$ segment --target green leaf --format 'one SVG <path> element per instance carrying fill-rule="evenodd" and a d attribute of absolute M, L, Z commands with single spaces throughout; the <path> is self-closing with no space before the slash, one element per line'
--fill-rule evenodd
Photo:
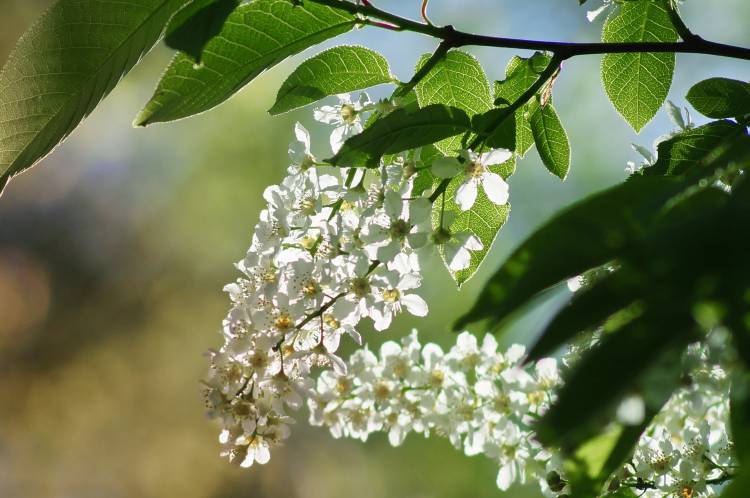
<path fill-rule="evenodd" d="M 699 82 L 690 89 L 687 95 L 687 99 L 694 108 L 699 112 L 710 118 L 728 118 L 742 116 L 750 113 L 750 84 L 738 80 L 716 77 Z"/>
<path fill-rule="evenodd" d="M 601 417 L 603 411 L 613 408 L 624 392 L 638 386 L 638 382 L 647 369 L 663 360 L 666 354 L 676 360 L 680 357 L 673 352 L 682 350 L 695 335 L 690 333 L 695 325 L 688 314 L 682 313 L 683 302 L 666 302 L 661 309 L 651 310 L 625 325 L 615 333 L 604 336 L 601 343 L 580 360 L 569 375 L 556 400 L 536 427 L 540 441 L 549 445 L 574 448 L 601 430 L 608 421 L 606 417 Z M 676 370 L 669 381 L 665 380 L 660 390 L 669 384 L 669 393 L 679 384 L 679 377 Z M 679 361 L 669 361 L 670 364 L 679 365 Z M 663 323 L 669 323 L 671 327 L 665 328 Z"/>
<path fill-rule="evenodd" d="M 489 111 L 492 107 L 492 101 L 486 75 L 477 59 L 465 52 L 457 50 L 451 50 L 434 67 L 414 88 L 420 107 L 424 107 L 432 104 L 443 104 L 464 110 L 470 117 Z M 441 152 L 447 155 L 457 155 L 462 148 L 462 137 L 456 136 L 439 142 L 435 145 Z M 424 54 L 416 66 L 417 71 L 430 58 L 430 54 Z"/>
<path fill-rule="evenodd" d="M 675 58 L 674 53 L 623 53 L 621 54 L 606 54 L 602 61 L 602 80 L 607 94 L 616 109 L 638 133 L 656 114 L 666 99 L 673 77 Z M 667 9 L 669 0 L 635 0 L 620 3 L 619 10 L 608 17 L 603 30 L 602 41 L 610 43 L 623 42 L 675 42 L 678 38 Z"/>
<path fill-rule="evenodd" d="M 723 498 L 746 498 L 748 490 L 750 487 L 750 469 L 744 467 L 739 470 L 739 475 L 734 477 L 730 483 L 722 490 L 720 497 Z"/>
<path fill-rule="evenodd" d="M 158 85 L 154 95 L 137 117 L 134 124 L 140 126 L 183 118 L 206 111 L 223 102 L 264 71 L 288 57 L 328 39 L 352 29 L 359 21 L 354 16 L 344 11 L 308 2 L 303 5 L 296 5 L 288 0 L 256 0 L 235 9 L 224 24 L 221 32 L 207 43 L 203 51 L 202 64 L 197 67 L 192 58 L 185 54 L 178 54 L 170 64 Z"/>
<path fill-rule="evenodd" d="M 684 131 L 658 144 L 657 148 L 658 158 L 654 165 L 643 170 L 643 175 L 676 175 L 681 174 L 700 164 L 710 151 L 726 140 L 745 132 L 745 128 L 735 123 L 728 121 L 716 121 L 702 126 Z"/>
<path fill-rule="evenodd" d="M 446 227 L 452 233 L 468 232 L 474 235 L 482 242 L 483 248 L 478 251 L 472 251 L 469 268 L 456 272 L 449 271 L 459 287 L 471 278 L 476 272 L 488 253 L 500 229 L 508 219 L 511 209 L 510 204 L 497 205 L 488 199 L 481 187 L 474 204 L 468 211 L 462 211 L 454 200 L 457 189 L 464 181 L 463 174 L 452 179 L 445 191 L 444 203 L 442 195 L 435 201 L 432 213 L 433 228 L 438 229 L 441 224 L 441 213 L 444 208 L 443 222 Z M 515 157 L 500 165 L 488 167 L 492 171 L 507 179 L 515 170 Z M 439 245 L 439 251 L 447 269 L 448 263 L 442 249 Z"/>
<path fill-rule="evenodd" d="M 628 245 L 639 239 L 658 219 L 662 211 L 668 207 L 675 212 L 675 197 L 688 191 L 692 191 L 706 179 L 715 175 L 717 171 L 730 165 L 746 165 L 750 151 L 750 138 L 742 134 L 723 141 L 701 159 L 701 168 L 694 168 L 682 175 L 661 177 L 633 176 L 627 182 L 585 199 L 558 214 L 528 238 L 488 281 L 473 307 L 454 324 L 454 330 L 463 329 L 468 323 L 490 318 L 496 325 L 538 293 L 563 280 L 575 276 L 627 254 Z M 668 265 L 676 258 L 655 252 L 661 259 L 667 258 L 659 264 Z M 706 226 L 707 220 L 693 221 L 698 226 Z M 690 238 L 695 239 L 693 225 L 690 229 Z M 714 221 L 704 231 L 718 224 Z M 700 214 L 704 208 L 693 210 Z M 715 197 L 708 204 L 715 204 Z"/>
<path fill-rule="evenodd" d="M 502 119 L 500 126 L 496 127 L 488 137 L 484 140 L 484 145 L 491 149 L 496 149 L 500 148 L 512 151 L 516 151 L 516 116 L 515 113 Z M 507 113 L 507 109 L 496 108 L 484 113 L 475 115 L 472 119 L 473 128 L 478 134 L 482 133 L 497 122 L 502 116 Z"/>
<path fill-rule="evenodd" d="M 377 120 L 361 133 L 348 139 L 336 155 L 326 161 L 338 166 L 354 166 L 377 167 L 380 159 L 385 154 L 391 154 L 431 144 L 448 137 L 469 132 L 471 128 L 471 121 L 463 110 L 438 104 L 434 104 L 411 112 L 406 109 L 401 108 Z"/>
<path fill-rule="evenodd" d="M 637 299 L 637 288 L 634 284 L 632 275 L 621 272 L 606 275 L 606 276 L 574 294 L 572 301 L 560 310 L 546 327 L 541 335 L 529 352 L 528 361 L 539 359 L 552 354 L 558 347 L 574 338 L 579 333 L 603 322 L 617 311 L 625 307 Z"/>
<path fill-rule="evenodd" d="M 530 122 L 537 150 L 543 163 L 551 173 L 563 180 L 566 178 L 570 165 L 570 148 L 567 135 L 559 118 L 552 106 L 548 104 L 544 106 L 538 106 L 537 110 L 531 115 Z"/>
<path fill-rule="evenodd" d="M 165 42 L 169 47 L 186 53 L 192 57 L 194 61 L 200 62 L 203 49 L 209 40 L 220 32 L 224 23 L 233 10 L 239 5 L 239 0 L 194 0 L 174 15 L 167 28 L 165 38 Z"/>
<path fill-rule="evenodd" d="M 158 40 L 171 16 L 188 0 L 142 0 L 120 3 L 97 0 L 60 0 L 20 39 L 0 75 L 0 107 L 3 111 L 0 126 L 0 191 L 11 177 L 25 170 L 47 154 L 77 126 L 115 86 L 118 82 Z"/>
<path fill-rule="evenodd" d="M 505 72 L 506 80 L 495 82 L 495 105 L 503 104 L 508 105 L 516 100 L 535 83 L 552 58 L 545 54 L 538 52 L 530 58 L 523 58 L 515 56 L 508 62 Z M 516 153 L 522 157 L 535 142 L 529 122 L 530 108 L 538 103 L 532 100 L 516 111 L 515 115 L 516 137 Z"/>
<path fill-rule="evenodd" d="M 354 46 L 338 46 L 325 51 L 302 63 L 287 79 L 280 88 L 275 103 L 269 111 L 273 116 L 309 104 L 331 95 L 349 92 L 393 81 L 388 63 L 383 56 L 370 49 Z"/>
<path fill-rule="evenodd" d="M 735 447 L 735 453 L 740 463 L 745 467 L 750 469 L 750 379 L 746 371 L 742 372 L 737 372 L 732 379 L 732 383 L 730 403 L 730 415 L 732 439 Z"/>

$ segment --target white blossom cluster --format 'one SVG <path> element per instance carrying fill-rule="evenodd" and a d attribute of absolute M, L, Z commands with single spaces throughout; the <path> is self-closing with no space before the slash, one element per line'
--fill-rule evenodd
<path fill-rule="evenodd" d="M 244 277 L 225 287 L 233 304 L 223 324 L 223 346 L 209 353 L 210 367 L 204 386 L 209 415 L 221 421 L 222 454 L 244 467 L 270 460 L 269 449 L 290 435 L 288 410 L 297 410 L 314 385 L 310 373 L 315 367 L 332 368 L 341 375 L 347 371 L 346 363 L 335 354 L 343 334 L 362 344 L 356 327 L 363 318 L 371 319 L 376 330 L 388 329 L 393 317 L 404 309 L 415 316 L 426 316 L 428 305 L 416 292 L 421 283 L 419 256 L 438 246 L 454 271 L 468 267 L 472 250 L 483 249 L 480 240 L 468 233 L 451 233 L 447 227 L 432 227 L 430 198 L 412 192 L 418 153 L 405 154 L 376 169 L 333 168 L 317 161 L 311 151 L 310 135 L 299 123 L 295 128 L 296 141 L 289 148 L 292 162 L 282 183 L 265 189 L 266 208 L 261 213 L 245 258 L 236 265 Z M 329 143 L 335 152 L 347 137 L 362 131 L 367 113 L 393 106 L 372 104 L 365 95 L 354 104 L 348 96 L 340 96 L 338 106 L 327 106 L 315 111 L 317 120 L 334 126 Z M 491 184 L 506 193 L 495 200 L 507 202 L 507 186 L 500 176 L 486 179 L 485 157 L 466 155 L 464 195 L 476 197 L 477 183 Z M 492 160 L 508 160 L 512 152 L 494 152 Z"/>
<path fill-rule="evenodd" d="M 697 498 L 717 495 L 717 485 L 727 480 L 736 469 L 730 436 L 727 431 L 729 424 L 729 400 L 730 378 L 726 371 L 727 355 L 726 339 L 719 333 L 713 333 L 705 344 L 692 344 L 685 356 L 688 385 L 677 391 L 641 437 L 631 462 L 620 472 L 615 481 L 642 487 L 644 498 L 659 498 L 666 496 Z"/>
<path fill-rule="evenodd" d="M 372 432 L 385 431 L 392 446 L 400 445 L 409 432 L 447 437 L 454 446 L 469 455 L 483 454 L 497 461 L 499 466 L 497 486 L 506 491 L 513 483 L 536 479 L 548 490 L 547 475 L 557 461 L 534 438 L 532 422 L 547 409 L 560 382 L 556 359 L 541 359 L 534 367 L 524 368 L 519 365 L 526 350 L 517 344 L 504 351 L 499 351 L 493 335 L 486 335 L 480 345 L 475 336 L 467 332 L 460 334 L 455 345 L 447 353 L 433 343 L 420 345 L 415 331 L 398 342 L 389 341 L 383 344 L 378 355 L 365 348 L 355 352 L 349 360 L 350 368 L 346 374 L 324 371 L 318 379 L 316 393 L 308 401 L 311 425 L 326 425 L 334 437 L 351 437 L 365 441 Z"/>
<path fill-rule="evenodd" d="M 403 154 L 373 169 L 334 168 L 314 158 L 309 133 L 298 123 L 290 150 L 291 164 L 283 181 L 264 190 L 267 206 L 261 213 L 245 258 L 236 265 L 243 277 L 225 287 L 233 303 L 222 327 L 223 346 L 209 352 L 210 369 L 203 385 L 209 415 L 221 422 L 222 455 L 244 467 L 269 461 L 271 449 L 290 436 L 291 414 L 307 402 L 312 425 L 326 425 L 334 436 L 364 440 L 375 431 L 386 432 L 391 443 L 398 446 L 410 432 L 446 437 L 468 455 L 483 454 L 499 463 L 497 485 L 503 491 L 516 482 L 538 481 L 546 496 L 563 496 L 568 490 L 560 457 L 554 449 L 543 448 L 535 437 L 533 423 L 546 411 L 561 383 L 556 359 L 544 359 L 531 366 L 520 366 L 525 348 L 516 345 L 502 352 L 489 334 L 480 343 L 465 331 L 447 353 L 435 344 L 420 345 L 415 332 L 398 342 L 387 341 L 376 355 L 364 346 L 345 361 L 336 354 L 343 334 L 362 344 L 358 328 L 362 319 L 370 319 L 376 330 L 385 330 L 403 309 L 416 316 L 426 316 L 429 306 L 417 293 L 422 281 L 420 259 L 438 246 L 452 272 L 467 268 L 473 251 L 483 249 L 482 243 L 469 232 L 452 233 L 448 226 L 433 226 L 430 189 L 415 191 L 414 178 L 427 167 L 435 179 L 462 178 L 454 200 L 461 210 L 471 209 L 480 186 L 497 205 L 508 201 L 508 188 L 503 179 L 487 168 L 512 158 L 511 151 L 462 152 L 455 158 L 439 158 L 426 165 L 417 150 Z M 733 468 L 728 432 L 727 374 L 717 353 L 726 347 L 692 346 L 686 357 L 691 384 L 677 392 L 643 435 L 630 462 L 608 484 L 611 490 L 625 485 L 650 498 L 669 496 L 694 498 L 713 495 L 715 486 L 730 476 Z M 355 103 L 347 96 L 339 96 L 339 104 L 315 110 L 315 118 L 333 127 L 329 142 L 335 153 L 347 138 L 362 131 L 367 113 L 393 110 L 393 103 L 371 103 L 364 93 Z M 562 369 L 567 368 L 581 355 L 577 345 L 563 358 Z"/>

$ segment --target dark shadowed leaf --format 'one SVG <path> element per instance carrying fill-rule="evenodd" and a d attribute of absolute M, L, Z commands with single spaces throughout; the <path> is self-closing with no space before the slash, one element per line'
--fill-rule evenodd
<path fill-rule="evenodd" d="M 711 78 L 695 84 L 687 93 L 687 99 L 698 112 L 712 118 L 730 118 L 750 114 L 750 84 L 737 80 L 725 78 Z"/>

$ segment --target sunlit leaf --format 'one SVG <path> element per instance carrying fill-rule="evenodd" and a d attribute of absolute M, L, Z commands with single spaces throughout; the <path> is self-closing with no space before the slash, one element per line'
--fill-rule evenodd
<path fill-rule="evenodd" d="M 223 102 L 264 71 L 288 57 L 328 39 L 352 29 L 358 22 L 356 18 L 347 12 L 309 2 L 299 6 L 287 0 L 256 0 L 250 3 L 243 4 L 231 13 L 219 34 L 211 39 L 203 49 L 201 64 L 197 66 L 190 55 L 177 54 L 162 77 L 153 96 L 137 117 L 134 124 L 140 126 L 183 118 L 206 111 Z"/>
<path fill-rule="evenodd" d="M 431 104 L 443 104 L 464 110 L 470 117 L 488 111 L 492 108 L 492 100 L 486 75 L 477 59 L 468 53 L 457 50 L 452 50 L 415 86 L 415 90 L 419 104 L 422 108 Z M 436 147 L 443 153 L 447 155 L 456 155 L 462 148 L 461 137 L 457 136 L 437 143 Z M 424 54 L 417 65 L 416 71 L 429 59 L 430 55 Z"/>
<path fill-rule="evenodd" d="M 363 47 L 351 46 L 338 46 L 325 51 L 302 63 L 287 79 L 280 88 L 274 105 L 269 111 L 273 116 L 317 101 L 327 96 L 354 91 L 389 82 L 393 80 L 387 60 L 375 51 Z"/>
<path fill-rule="evenodd" d="M 463 110 L 439 104 L 435 104 L 410 112 L 406 109 L 399 109 L 379 119 L 361 133 L 348 139 L 336 155 L 327 161 L 337 166 L 356 166 L 377 167 L 380 159 L 384 154 L 392 154 L 410 149 L 432 144 L 445 138 L 471 131 L 471 121 Z"/>
<path fill-rule="evenodd" d="M 450 270 L 449 265 L 442 248 L 438 249 L 446 266 L 459 287 L 467 281 L 476 273 L 489 251 L 499 231 L 508 219 L 511 209 L 510 204 L 498 205 L 489 200 L 481 187 L 474 204 L 470 209 L 463 212 L 455 202 L 456 191 L 464 180 L 464 175 L 459 175 L 450 182 L 445 192 L 445 197 L 439 197 L 435 202 L 432 213 L 433 226 L 438 229 L 441 225 L 441 219 L 451 233 L 468 232 L 474 235 L 481 241 L 483 248 L 477 251 L 472 251 L 469 267 L 455 272 Z M 502 165 L 490 166 L 490 170 L 505 178 L 509 177 L 515 170 L 515 158 L 511 159 Z"/>
<path fill-rule="evenodd" d="M 121 79 L 158 40 L 171 16 L 189 0 L 136 0 L 122 3 L 93 0 L 60 0 L 21 38 L 0 74 L 0 108 L 2 112 L 0 123 L 0 191 L 10 178 L 34 164 L 70 134 L 83 118 L 87 116 Z"/>
<path fill-rule="evenodd" d="M 540 53 L 536 53 L 530 58 L 523 58 L 516 56 L 510 59 L 505 70 L 505 80 L 495 82 L 494 92 L 496 105 L 509 105 L 515 101 L 534 84 L 551 60 L 550 56 Z M 534 139 L 529 121 L 530 115 L 530 108 L 538 104 L 532 100 L 516 111 L 515 116 L 516 138 L 516 153 L 522 157 L 534 143 Z"/>
<path fill-rule="evenodd" d="M 565 179 L 569 171 L 571 151 L 566 132 L 557 114 L 551 105 L 538 106 L 529 119 L 537 150 L 543 163 L 551 173 L 561 179 Z"/>
<path fill-rule="evenodd" d="M 675 53 L 611 53 L 604 56 L 602 62 L 602 80 L 609 99 L 617 110 L 636 131 L 640 131 L 656 114 L 666 99 L 673 77 L 675 61 Z M 667 8 L 669 0 L 634 0 L 620 3 L 619 10 L 610 15 L 603 28 L 602 41 L 607 43 L 628 42 L 677 42 L 678 35 L 672 24 Z"/>
<path fill-rule="evenodd" d="M 673 175 L 680 174 L 699 164 L 709 153 L 725 140 L 745 133 L 745 128 L 730 121 L 716 121 L 702 126 L 684 131 L 660 143 L 657 148 L 658 158 L 655 164 L 651 167 L 644 169 L 644 175 Z"/>

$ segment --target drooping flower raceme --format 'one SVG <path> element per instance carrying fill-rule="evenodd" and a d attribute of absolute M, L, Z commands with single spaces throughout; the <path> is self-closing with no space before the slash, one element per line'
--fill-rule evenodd
<path fill-rule="evenodd" d="M 466 331 L 458 336 L 456 345 L 446 352 L 434 344 L 420 345 L 415 331 L 398 342 L 385 342 L 377 355 L 365 348 L 356 352 L 350 359 L 351 369 L 345 375 L 325 371 L 318 379 L 316 393 L 308 399 L 311 425 L 326 425 L 334 437 L 351 437 L 366 440 L 370 432 L 385 431 L 392 445 L 399 445 L 410 432 L 447 437 L 455 447 L 461 449 L 468 455 L 485 454 L 499 463 L 497 483 L 501 490 L 508 489 L 512 483 L 546 478 L 548 464 L 553 458 L 533 437 L 532 424 L 534 417 L 545 411 L 559 382 L 555 360 L 544 360 L 529 368 L 521 368 L 520 363 L 524 353 L 523 347 L 515 346 L 500 352 L 493 336 L 487 334 L 480 345 L 475 337 Z"/>
<path fill-rule="evenodd" d="M 427 313 L 427 303 L 417 294 L 421 283 L 420 263 L 414 251 L 431 245 L 430 202 L 424 197 L 411 195 L 413 180 L 401 174 L 402 168 L 367 172 L 368 179 L 362 171 L 319 166 L 311 151 L 310 134 L 298 123 L 295 128 L 296 141 L 290 146 L 291 163 L 286 179 L 263 192 L 268 205 L 261 213 L 245 258 L 236 265 L 244 277 L 225 287 L 233 303 L 223 325 L 223 347 L 209 353 L 210 370 L 204 386 L 210 414 L 222 422 L 221 439 L 226 457 L 244 466 L 269 461 L 269 450 L 290 434 L 288 410 L 296 410 L 314 387 L 310 372 L 316 368 L 330 368 L 342 375 L 348 366 L 336 354 L 342 334 L 361 342 L 356 326 L 364 317 L 372 320 L 379 331 L 387 328 L 394 316 L 404 310 L 421 317 Z M 364 107 L 342 97 L 340 107 L 320 110 L 317 116 L 335 125 L 333 135 L 343 137 L 360 129 Z M 341 119 L 333 119 L 334 110 Z"/>
<path fill-rule="evenodd" d="M 474 234 L 449 231 L 450 222 L 441 215 L 439 227 L 432 229 L 430 199 L 414 188 L 419 152 L 401 155 L 375 169 L 363 170 L 327 167 L 314 158 L 310 134 L 298 123 L 289 150 L 291 164 L 283 181 L 264 190 L 265 207 L 260 214 L 247 255 L 236 265 L 243 277 L 225 287 L 233 304 L 222 326 L 222 347 L 208 353 L 210 368 L 203 385 L 209 415 L 220 421 L 222 454 L 242 467 L 269 461 L 273 449 L 291 435 L 292 413 L 307 404 L 312 425 L 326 425 L 334 437 L 365 439 L 375 431 L 386 432 L 392 445 L 400 445 L 410 432 L 445 437 L 468 455 L 484 454 L 498 463 L 497 486 L 504 490 L 516 482 L 537 481 L 546 496 L 560 496 L 568 491 L 561 456 L 554 448 L 543 448 L 535 437 L 534 422 L 550 406 L 561 383 L 560 371 L 577 361 L 579 348 L 572 348 L 559 366 L 555 359 L 543 359 L 532 365 L 521 367 L 525 348 L 515 345 L 502 352 L 489 334 L 479 343 L 473 335 L 462 332 L 448 352 L 434 344 L 420 344 L 415 331 L 399 341 L 387 341 L 376 354 L 364 347 L 345 360 L 336 354 L 343 335 L 362 345 L 358 324 L 368 318 L 377 330 L 389 329 L 394 317 L 403 311 L 425 317 L 429 306 L 419 294 L 422 279 L 420 258 L 439 247 L 452 271 L 468 267 L 472 252 L 484 248 Z M 726 360 L 717 353 L 728 348 L 705 341 L 685 354 L 691 384 L 677 392 L 641 437 L 633 457 L 607 486 L 637 488 L 647 498 L 667 496 L 711 496 L 733 467 L 727 423 L 728 415 Z M 507 203 L 507 183 L 489 168 L 511 158 L 508 150 L 478 154 L 465 150 L 458 158 L 444 158 L 420 166 L 443 178 L 463 178 L 454 200 L 464 210 L 472 208 L 480 186 L 492 202 Z M 319 110 L 317 117 L 333 125 L 332 148 L 358 129 L 372 106 L 351 104 L 352 100 L 342 96 L 340 106 Z M 643 415 L 636 395 L 619 415 L 630 424 Z"/>

